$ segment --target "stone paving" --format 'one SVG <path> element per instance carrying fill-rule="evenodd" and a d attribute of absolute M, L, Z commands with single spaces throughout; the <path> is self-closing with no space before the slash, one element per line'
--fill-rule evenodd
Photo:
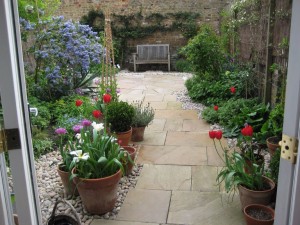
<path fill-rule="evenodd" d="M 212 141 L 208 137 L 209 124 L 198 118 L 196 110 L 181 110 L 181 103 L 176 101 L 176 97 L 173 93 L 184 89 L 184 74 L 160 73 L 147 72 L 143 73 L 125 73 L 118 76 L 118 86 L 123 90 L 119 99 L 130 102 L 144 99 L 145 103 L 149 102 L 156 111 L 155 118 L 152 124 L 146 128 L 144 141 L 139 143 L 141 146 L 136 163 L 145 164 L 135 188 L 130 189 L 116 220 L 109 220 L 95 219 L 91 225 L 194 225 L 245 225 L 239 201 L 237 196 L 228 202 L 228 197 L 225 193 L 220 192 L 215 180 L 222 163 L 215 152 Z"/>

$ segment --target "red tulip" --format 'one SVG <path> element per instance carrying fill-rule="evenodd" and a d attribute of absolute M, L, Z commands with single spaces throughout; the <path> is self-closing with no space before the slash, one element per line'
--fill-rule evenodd
<path fill-rule="evenodd" d="M 252 126 L 246 125 L 241 131 L 242 135 L 245 136 L 252 136 L 253 134 L 253 130 Z"/>
<path fill-rule="evenodd" d="M 75 105 L 78 107 L 82 105 L 83 103 L 83 101 L 79 99 L 75 101 Z"/>
<path fill-rule="evenodd" d="M 111 95 L 109 94 L 105 94 L 104 93 L 103 98 L 104 103 L 110 103 L 111 101 Z"/>
<path fill-rule="evenodd" d="M 95 110 L 92 112 L 94 117 L 98 119 L 99 118 L 103 115 L 102 114 L 100 110 Z"/>
<path fill-rule="evenodd" d="M 230 89 L 230 90 L 233 95 L 236 91 L 235 87 L 232 86 Z"/>
<path fill-rule="evenodd" d="M 222 130 L 217 130 L 219 131 L 215 131 L 216 139 L 220 140 L 222 137 Z"/>
<path fill-rule="evenodd" d="M 214 107 L 215 112 L 216 111 L 218 111 L 218 106 L 216 104 Z"/>
<path fill-rule="evenodd" d="M 213 139 L 216 137 L 216 133 L 213 129 L 212 131 L 209 131 L 209 136 L 212 140 Z"/>

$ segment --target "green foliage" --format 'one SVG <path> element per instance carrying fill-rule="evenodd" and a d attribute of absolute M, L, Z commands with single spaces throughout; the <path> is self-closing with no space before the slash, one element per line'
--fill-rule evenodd
<path fill-rule="evenodd" d="M 55 13 L 59 6 L 61 2 L 60 0 L 18 0 L 18 8 L 19 16 L 24 19 L 25 19 L 31 22 L 38 22 L 39 18 L 43 20 L 48 19 Z"/>
<path fill-rule="evenodd" d="M 120 15 L 112 14 L 112 31 L 114 38 L 114 50 L 121 49 L 120 53 L 115 51 L 115 56 L 116 62 L 122 63 L 124 59 L 124 55 L 128 52 L 127 45 L 127 41 L 130 39 L 137 39 L 149 36 L 157 32 L 163 32 L 178 31 L 182 32 L 183 36 L 187 38 L 190 38 L 196 35 L 198 30 L 197 19 L 200 15 L 198 13 L 184 12 L 171 13 L 163 14 L 155 13 L 145 16 L 143 16 L 139 11 L 139 13 L 128 15 Z M 86 24 L 93 27 L 94 31 L 100 32 L 104 32 L 104 15 L 102 11 L 98 11 L 92 10 L 87 15 L 82 17 L 81 23 Z M 143 20 L 145 23 L 141 24 Z"/>
<path fill-rule="evenodd" d="M 71 120 L 74 120 L 74 126 L 77 122 L 77 121 L 84 118 L 89 119 L 93 118 L 92 117 L 92 112 L 95 108 L 91 101 L 89 97 L 80 95 L 69 95 L 71 96 L 66 96 L 61 98 L 57 100 L 51 104 L 51 113 L 53 117 L 52 120 L 60 125 L 64 124 L 65 123 L 72 122 Z M 77 100 L 82 100 L 83 104 L 81 106 L 77 107 L 75 103 L 76 101 Z M 61 126 L 64 127 L 66 126 Z"/>
<path fill-rule="evenodd" d="M 38 98 L 31 96 L 30 95 L 28 100 L 30 104 L 30 107 L 34 107 L 38 109 L 38 114 L 39 115 L 35 116 L 32 114 L 30 114 L 30 116 L 31 122 L 33 126 L 37 126 L 40 129 L 45 129 L 49 127 L 51 120 L 51 116 L 50 112 L 51 106 L 52 105 L 47 102 L 41 101 Z"/>
<path fill-rule="evenodd" d="M 222 65 L 224 60 L 224 54 L 222 50 L 221 50 L 219 38 L 210 26 L 205 25 L 200 28 L 200 30 L 196 36 L 189 40 L 188 44 L 182 48 L 181 53 L 186 56 L 187 60 L 191 63 L 198 75 L 201 76 L 204 74 L 208 74 L 210 79 L 214 79 L 217 80 L 222 69 Z"/>
<path fill-rule="evenodd" d="M 226 101 L 231 98 L 247 98 L 256 97 L 258 92 L 258 87 L 255 73 L 247 67 L 237 67 L 234 65 L 227 63 L 226 65 L 226 69 L 235 69 L 231 73 L 229 70 L 219 75 L 219 79 L 215 80 L 209 79 L 209 75 L 204 74 L 201 78 L 199 76 L 195 76 L 186 81 L 186 85 L 190 98 L 196 102 L 200 102 L 205 105 L 216 105 Z M 235 87 L 236 91 L 234 94 L 230 92 L 230 87 Z"/>
<path fill-rule="evenodd" d="M 139 102 L 135 102 L 133 103 L 134 111 L 134 115 L 132 123 L 133 128 L 134 127 L 140 127 L 147 126 L 153 121 L 155 113 L 154 109 L 150 106 L 150 103 L 146 104 L 148 105 L 143 106 L 141 101 Z"/>
<path fill-rule="evenodd" d="M 271 111 L 268 118 L 263 125 L 261 129 L 261 133 L 264 138 L 265 136 L 265 138 L 274 136 L 281 137 L 282 133 L 283 125 L 284 112 L 284 108 L 283 104 L 277 104 Z"/>
<path fill-rule="evenodd" d="M 106 115 L 106 122 L 111 125 L 110 126 L 112 132 L 124 132 L 130 130 L 132 123 L 134 115 L 134 107 L 126 102 L 121 101 L 119 102 L 112 102 L 108 104 L 106 108 L 106 112 L 105 117 Z"/>
<path fill-rule="evenodd" d="M 236 136 L 240 133 L 240 129 L 244 126 L 245 122 L 253 127 L 254 132 L 259 132 L 261 128 L 263 123 L 268 116 L 269 112 L 269 107 L 261 103 L 258 103 L 257 99 L 231 99 L 226 102 L 220 105 L 218 111 L 214 111 L 213 107 L 207 107 L 202 113 L 203 119 L 211 123 L 218 123 L 224 127 L 225 131 L 224 135 L 228 137 Z"/>
<path fill-rule="evenodd" d="M 280 150 L 276 150 L 272 158 L 271 159 L 269 167 L 270 171 L 269 177 L 276 183 L 278 182 L 279 169 L 280 165 L 280 158 L 281 152 Z"/>
<path fill-rule="evenodd" d="M 176 71 L 181 72 L 193 72 L 193 69 L 191 65 L 188 61 L 183 59 L 180 59 L 176 61 Z"/>
<path fill-rule="evenodd" d="M 40 129 L 36 126 L 32 126 L 32 141 L 34 153 L 35 158 L 39 158 L 40 156 L 52 151 L 53 151 L 53 147 L 54 143 L 53 140 L 50 139 L 48 134 L 47 131 L 44 131 Z"/>

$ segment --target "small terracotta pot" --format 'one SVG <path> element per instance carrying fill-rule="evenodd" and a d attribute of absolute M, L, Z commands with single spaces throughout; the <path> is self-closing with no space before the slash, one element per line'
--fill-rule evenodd
<path fill-rule="evenodd" d="M 66 196 L 70 197 L 71 196 L 78 196 L 78 192 L 76 187 L 73 181 L 70 181 L 70 172 L 66 172 L 61 169 L 62 165 L 63 164 L 60 164 L 57 169 L 57 171 L 59 175 L 61 178 L 62 183 L 64 187 L 64 189 Z"/>
<path fill-rule="evenodd" d="M 107 177 L 94 179 L 86 179 L 74 177 L 74 182 L 76 185 L 84 206 L 88 212 L 92 214 L 96 214 L 100 215 L 112 211 L 115 206 L 117 199 L 117 195 L 118 185 L 122 175 L 121 169 L 119 171 L 112 175 Z M 71 172 L 74 173 L 74 170 Z"/>
<path fill-rule="evenodd" d="M 130 156 L 132 161 L 134 162 L 136 155 L 136 148 L 135 148 L 131 146 L 123 146 L 124 150 L 126 150 Z M 123 163 L 123 166 L 125 170 L 125 174 L 127 177 L 130 173 L 131 175 L 131 173 L 133 169 L 133 165 L 135 164 L 132 164 L 132 163 L 128 161 L 129 162 Z"/>
<path fill-rule="evenodd" d="M 247 225 L 273 225 L 274 221 L 275 213 L 273 209 L 264 205 L 256 204 L 250 204 L 252 205 L 247 205 L 244 209 L 244 215 L 246 222 Z M 271 219 L 267 220 L 260 220 L 255 218 L 248 214 L 250 210 L 260 210 L 270 214 L 272 217 Z"/>
<path fill-rule="evenodd" d="M 270 179 L 266 177 L 263 177 L 266 183 L 268 183 L 270 187 L 270 189 L 262 191 L 256 191 L 248 189 L 247 188 L 240 185 L 238 187 L 241 205 L 241 209 L 243 210 L 247 205 L 254 204 L 258 204 L 267 205 L 270 203 L 275 192 L 275 183 Z"/>
<path fill-rule="evenodd" d="M 118 141 L 119 142 L 121 146 L 128 146 L 130 139 L 131 141 L 132 131 L 132 127 L 129 131 L 116 133 Z"/>
<path fill-rule="evenodd" d="M 146 127 L 144 126 L 142 127 L 132 127 L 132 135 L 131 140 L 135 142 L 140 142 L 144 140 L 144 132 Z"/>
<path fill-rule="evenodd" d="M 267 138 L 266 142 L 267 144 L 268 150 L 269 148 L 269 150 L 271 158 L 274 154 L 276 150 L 276 149 L 280 149 L 280 145 L 279 144 L 280 138 L 276 137 L 278 136 L 275 136 Z"/>

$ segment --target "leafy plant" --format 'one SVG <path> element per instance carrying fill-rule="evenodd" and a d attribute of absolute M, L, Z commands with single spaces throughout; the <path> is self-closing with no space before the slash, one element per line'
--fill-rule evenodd
<path fill-rule="evenodd" d="M 31 83 L 33 94 L 40 99 L 48 101 L 52 101 L 58 99 L 62 96 L 66 96 L 88 83 L 92 79 L 99 74 L 91 74 L 90 71 L 92 67 L 99 64 L 102 52 L 102 47 L 99 43 L 99 38 L 95 32 L 88 26 L 70 21 L 64 21 L 62 17 L 56 17 L 52 19 L 38 23 L 34 28 L 31 28 L 31 33 L 35 38 L 29 52 L 34 58 L 35 62 L 33 72 L 30 70 L 26 71 L 27 76 L 32 76 L 32 79 L 27 79 L 33 83 Z M 26 30 L 26 29 L 21 22 L 22 31 Z"/>
<path fill-rule="evenodd" d="M 106 122 L 111 125 L 110 126 L 112 132 L 124 132 L 130 130 L 132 123 L 134 115 L 134 107 L 126 102 L 120 101 L 118 102 L 112 102 L 107 105 L 106 110 L 105 117 L 106 115 Z"/>
<path fill-rule="evenodd" d="M 134 113 L 132 124 L 133 127 L 140 127 L 147 126 L 153 121 L 155 113 L 154 109 L 150 106 L 150 103 L 146 104 L 148 105 L 143 106 L 143 102 L 141 101 L 139 102 L 135 102 L 133 103 Z"/>
<path fill-rule="evenodd" d="M 180 59 L 176 61 L 176 71 L 181 72 L 193 72 L 193 70 L 192 66 L 188 61 L 183 59 Z"/>
<path fill-rule="evenodd" d="M 205 25 L 200 28 L 200 30 L 196 36 L 189 40 L 188 44 L 182 48 L 181 53 L 186 56 L 187 59 L 191 64 L 197 73 L 197 74 L 201 76 L 206 73 L 209 74 L 210 79 L 217 80 L 221 71 L 224 58 L 224 54 L 221 49 L 218 37 L 211 27 Z"/>
<path fill-rule="evenodd" d="M 269 169 L 270 169 L 269 177 L 276 183 L 278 182 L 279 169 L 280 165 L 280 159 L 281 151 L 276 150 L 274 154 L 270 161 Z"/>

